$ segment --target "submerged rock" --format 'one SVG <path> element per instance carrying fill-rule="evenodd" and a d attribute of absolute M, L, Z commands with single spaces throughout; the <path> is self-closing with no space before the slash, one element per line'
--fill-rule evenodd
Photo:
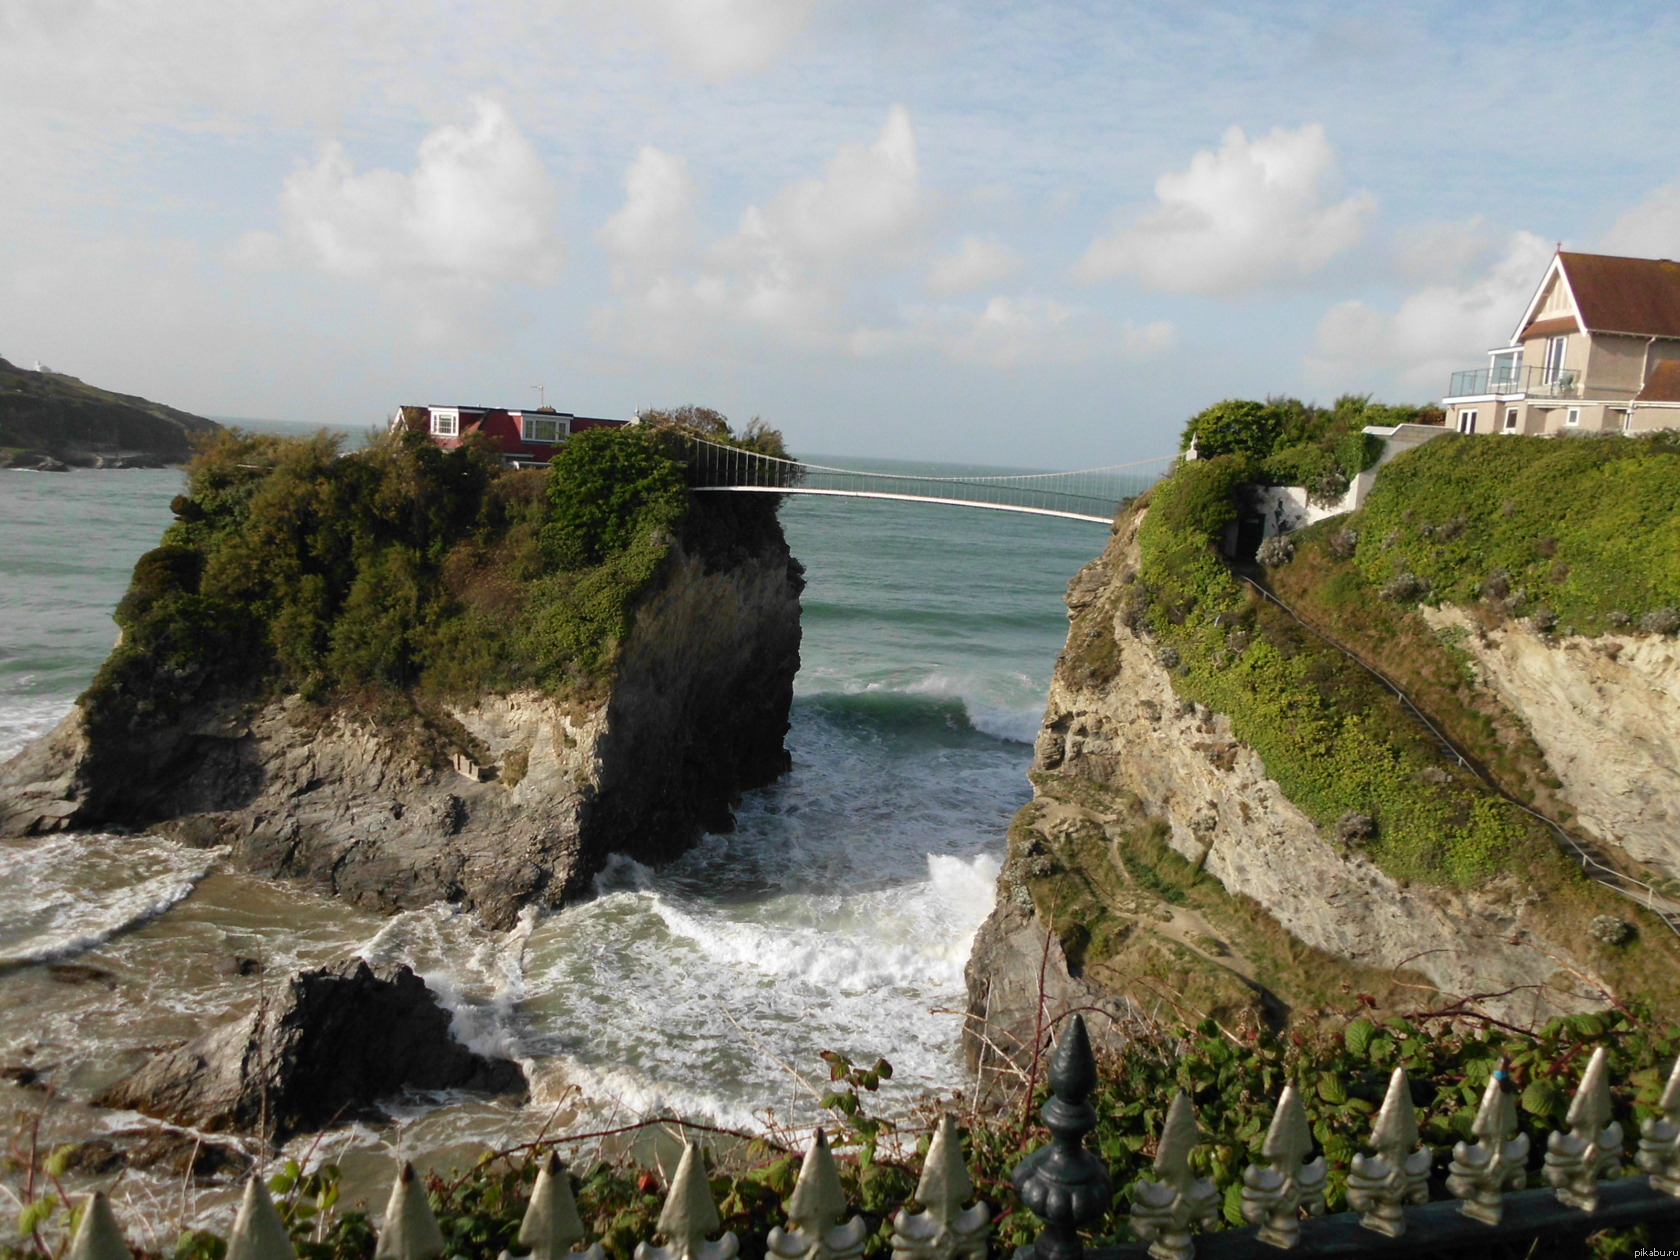
<path fill-rule="evenodd" d="M 357 958 L 337 966 L 300 973 L 250 1013 L 151 1060 L 94 1099 L 97 1106 L 135 1111 L 202 1130 L 260 1132 L 277 1140 L 354 1117 L 376 1114 L 375 1101 L 406 1089 L 462 1089 L 498 1093 L 524 1092 L 526 1081 L 517 1063 L 481 1057 L 453 1038 L 450 1016 L 423 982 L 407 965 L 376 968 Z"/>

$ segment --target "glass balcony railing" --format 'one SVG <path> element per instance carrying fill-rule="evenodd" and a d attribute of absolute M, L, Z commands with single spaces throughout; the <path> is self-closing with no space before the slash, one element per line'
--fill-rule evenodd
<path fill-rule="evenodd" d="M 1573 398 L 1581 396 L 1581 374 L 1575 369 L 1550 368 L 1538 365 L 1502 365 L 1453 373 L 1446 397 L 1480 396 L 1494 394 L 1519 394 L 1531 397 Z"/>

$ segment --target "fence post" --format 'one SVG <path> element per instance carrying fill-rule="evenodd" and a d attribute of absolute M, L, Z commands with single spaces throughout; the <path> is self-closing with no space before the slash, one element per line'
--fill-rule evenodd
<path fill-rule="evenodd" d="M 1113 1203 L 1112 1177 L 1100 1158 L 1082 1147 L 1083 1138 L 1097 1123 L 1096 1113 L 1087 1100 L 1097 1083 L 1096 1067 L 1083 1016 L 1075 1013 L 1056 1046 L 1049 1069 L 1051 1096 L 1039 1113 L 1051 1136 L 1051 1143 L 1028 1156 L 1013 1170 L 1012 1181 L 1023 1204 L 1045 1223 L 1032 1253 L 1039 1260 L 1080 1260 L 1084 1253 L 1078 1230 L 1099 1220 Z"/>
<path fill-rule="evenodd" d="M 1252 1164 L 1243 1172 L 1242 1215 L 1249 1223 L 1259 1225 L 1258 1239 L 1280 1249 L 1291 1249 L 1300 1242 L 1301 1230 L 1298 1212 L 1304 1206 L 1312 1216 L 1324 1213 L 1327 1167 L 1322 1157 L 1311 1160 L 1313 1140 L 1306 1113 L 1293 1081 L 1284 1088 L 1262 1148 L 1262 1156 L 1270 1163 L 1269 1169 Z"/>
<path fill-rule="evenodd" d="M 573 1251 L 571 1246 L 587 1237 L 587 1231 L 578 1214 L 568 1175 L 557 1154 L 551 1149 L 540 1171 L 517 1235 L 517 1242 L 528 1250 L 531 1260 L 568 1260 L 573 1257 L 581 1257 L 585 1260 L 604 1260 L 604 1253 L 598 1243 L 582 1251 Z"/>
<path fill-rule="evenodd" d="M 1405 1069 L 1395 1068 L 1385 1098 L 1374 1123 L 1370 1144 L 1376 1153 L 1370 1156 L 1355 1153 L 1347 1180 L 1349 1205 L 1361 1214 L 1360 1225 L 1393 1238 L 1405 1233 L 1404 1203 L 1427 1203 L 1427 1184 L 1431 1163 L 1430 1150 L 1422 1146 Z"/>
<path fill-rule="evenodd" d="M 1527 1135 L 1517 1134 L 1518 1120 L 1514 1100 L 1503 1088 L 1502 1072 L 1491 1073 L 1471 1129 L 1475 1143 L 1456 1142 L 1446 1184 L 1451 1194 L 1463 1200 L 1460 1210 L 1464 1215 L 1492 1226 L 1501 1223 L 1504 1190 L 1521 1190 L 1527 1184 L 1526 1163 L 1530 1144 Z"/>
<path fill-rule="evenodd" d="M 1599 1180 L 1619 1175 L 1624 1138 L 1620 1124 L 1612 1120 L 1606 1049 L 1596 1048 L 1566 1114 L 1567 1133 L 1556 1130 L 1549 1135 L 1542 1174 L 1554 1188 L 1558 1201 L 1588 1213 L 1597 1210 Z"/>
<path fill-rule="evenodd" d="M 86 1206 L 72 1242 L 68 1260 L 133 1260 L 132 1253 L 125 1240 L 104 1191 L 96 1191 Z"/>
<path fill-rule="evenodd" d="M 1221 1196 L 1211 1180 L 1193 1177 L 1188 1157 L 1201 1138 L 1189 1097 L 1181 1090 L 1175 1094 L 1164 1123 L 1153 1168 L 1156 1180 L 1140 1179 L 1132 1189 L 1131 1220 L 1133 1231 L 1142 1240 L 1150 1243 L 1149 1255 L 1157 1260 L 1192 1260 L 1195 1252 L 1190 1232 L 1193 1225 L 1207 1231 L 1217 1225 Z"/>
<path fill-rule="evenodd" d="M 440 1229 L 411 1163 L 405 1162 L 393 1186 L 375 1248 L 374 1260 L 437 1260 L 447 1248 Z"/>
<path fill-rule="evenodd" d="M 227 1241 L 226 1260 L 296 1260 L 295 1248 L 260 1176 L 254 1173 L 247 1182 L 241 1203 Z"/>
<path fill-rule="evenodd" d="M 1680 1198 L 1680 1058 L 1677 1058 L 1658 1103 L 1659 1115 L 1645 1120 L 1641 1126 L 1641 1137 L 1636 1161 L 1639 1167 L 1648 1173 L 1651 1187 L 1669 1195 Z"/>
<path fill-rule="evenodd" d="M 715 1241 L 709 1241 L 706 1236 L 721 1227 L 721 1221 L 705 1172 L 702 1151 L 693 1143 L 685 1141 L 683 1154 L 671 1183 L 656 1228 L 668 1241 L 662 1248 L 645 1242 L 637 1244 L 634 1260 L 731 1260 L 738 1252 L 738 1241 L 734 1232 L 727 1232 Z"/>
<path fill-rule="evenodd" d="M 986 1260 L 990 1218 L 988 1206 L 982 1201 L 966 1209 L 962 1206 L 974 1193 L 954 1115 L 945 1112 L 931 1142 L 913 1199 L 925 1209 L 916 1213 L 901 1209 L 893 1219 L 892 1260 Z"/>
<path fill-rule="evenodd" d="M 787 1204 L 788 1228 L 772 1227 L 767 1238 L 767 1251 L 779 1260 L 854 1260 L 862 1254 L 869 1232 L 863 1219 L 856 1215 L 843 1222 L 847 1204 L 835 1164 L 824 1130 L 819 1127 L 805 1156 L 796 1185 Z"/>

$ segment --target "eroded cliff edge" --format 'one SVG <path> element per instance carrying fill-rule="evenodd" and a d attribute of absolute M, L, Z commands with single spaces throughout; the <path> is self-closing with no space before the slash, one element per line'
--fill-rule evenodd
<path fill-rule="evenodd" d="M 161 631 L 132 609 L 123 634 L 149 637 L 144 655 L 112 664 L 62 724 L 0 769 L 0 833 L 153 828 L 199 845 L 227 845 L 235 863 L 260 875 L 303 879 L 355 903 L 390 912 L 444 899 L 507 927 L 525 905 L 555 906 L 583 894 L 611 852 L 655 862 L 680 854 L 705 830 L 727 830 L 740 792 L 772 782 L 790 763 L 783 743 L 799 659 L 801 570 L 776 523 L 773 502 L 686 494 L 660 469 L 658 512 L 635 503 L 624 545 L 555 565 L 539 545 L 554 513 L 537 474 L 479 472 L 481 506 L 509 499 L 514 523 L 472 543 L 471 528 L 439 549 L 439 605 L 455 622 L 391 655 L 376 634 L 407 635 L 430 614 L 415 606 L 366 630 L 342 615 L 319 631 L 320 658 L 301 682 L 270 651 L 284 609 L 241 631 L 248 662 L 217 632 L 206 651 L 179 651 L 183 621 L 202 613 L 218 566 L 233 548 L 211 546 L 199 573 L 157 598 L 182 604 Z M 479 654 L 484 686 L 464 682 L 458 662 L 425 674 L 428 663 L 448 651 Z M 407 461 L 460 473 L 414 445 L 382 455 L 408 477 Z M 343 677 L 362 659 L 387 672 L 349 687 Z M 529 544 L 528 575 L 492 556 Z M 315 464 L 302 479 L 340 477 L 333 462 Z M 356 577 L 342 603 L 354 610 Z"/>
<path fill-rule="evenodd" d="M 1656 916 L 1583 876 L 1562 841 L 1519 803 L 1562 821 L 1572 836 L 1631 873 L 1659 881 L 1677 836 L 1671 806 L 1680 773 L 1664 752 L 1680 722 L 1670 635 L 1625 632 L 1632 618 L 1613 609 L 1592 639 L 1519 602 L 1506 572 L 1486 598 L 1432 599 L 1404 530 L 1360 538 L 1382 515 L 1334 521 L 1294 536 L 1292 562 L 1250 572 L 1302 615 L 1300 622 L 1234 575 L 1210 546 L 1245 469 L 1196 471 L 1197 486 L 1167 484 L 1121 517 L 1106 551 L 1069 584 L 1070 638 L 1056 669 L 1031 775 L 1036 796 L 1014 821 L 996 909 L 977 937 L 969 968 L 969 1059 L 1015 1054 L 1040 1034 L 1039 991 L 1049 1015 L 1083 1006 L 1108 1012 L 1097 1024 L 1122 1037 L 1130 1020 L 1286 1023 L 1359 1006 L 1395 1013 L 1463 1009 L 1524 1023 L 1638 994 L 1672 1007 L 1680 963 L 1674 933 Z M 1398 675 L 1470 764 L 1432 736 L 1383 686 L 1314 630 L 1342 639 Z M 1359 564 L 1415 578 L 1362 586 Z M 1455 514 L 1442 532 L 1457 544 L 1478 525 Z M 1406 529 L 1432 544 L 1440 527 L 1419 516 Z M 1546 534 L 1544 572 L 1565 573 Z M 1493 509 L 1507 524 L 1512 513 L 1502 495 Z"/>

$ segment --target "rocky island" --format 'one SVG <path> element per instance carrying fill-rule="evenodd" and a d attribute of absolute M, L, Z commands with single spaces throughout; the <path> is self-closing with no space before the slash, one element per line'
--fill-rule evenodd
<path fill-rule="evenodd" d="M 141 558 L 116 616 L 122 640 L 67 719 L 0 769 L 0 834 L 151 828 L 195 845 L 227 845 L 234 863 L 260 875 L 301 880 L 385 913 L 446 900 L 506 928 L 525 906 L 557 906 L 585 892 L 610 852 L 652 861 L 680 854 L 705 830 L 727 829 L 738 793 L 771 781 L 789 765 L 783 744 L 798 661 L 801 567 L 788 552 L 771 497 L 689 493 L 670 433 L 644 426 L 576 435 L 546 470 L 508 471 L 472 443 L 448 452 L 405 430 L 349 455 L 326 435 L 302 441 L 228 431 L 195 458 L 162 545 Z M 754 431 L 746 441 L 780 443 L 775 434 Z"/>
<path fill-rule="evenodd" d="M 185 463 L 193 454 L 194 442 L 219 432 L 221 424 L 141 397 L 111 392 L 49 369 L 27 370 L 0 359 L 0 467 L 62 471 L 72 467 L 157 467 Z"/>
<path fill-rule="evenodd" d="M 1328 1013 L 1456 1011 L 1524 1025 L 1641 996 L 1673 1019 L 1680 987 L 1674 892 L 1680 872 L 1680 566 L 1680 445 L 1670 436 L 1568 440 L 1440 437 L 1385 466 L 1361 510 L 1267 542 L 1252 565 L 1229 557 L 1232 527 L 1259 485 L 1307 465 L 1332 472 L 1332 498 L 1362 466 L 1334 468 L 1347 428 L 1322 415 L 1300 419 L 1294 439 L 1197 433 L 1199 454 L 1119 517 L 1106 551 L 1070 582 L 1068 643 L 1057 665 L 1031 774 L 1036 796 L 1013 823 L 995 911 L 980 933 L 969 965 L 971 1061 L 1033 1044 L 1042 989 L 1050 1011 L 1093 1006 L 1112 1017 L 1092 1024 L 1119 1038 L 1140 1019 L 1192 1022 L 1208 1014 L 1227 1028 L 1310 1025 Z"/>

